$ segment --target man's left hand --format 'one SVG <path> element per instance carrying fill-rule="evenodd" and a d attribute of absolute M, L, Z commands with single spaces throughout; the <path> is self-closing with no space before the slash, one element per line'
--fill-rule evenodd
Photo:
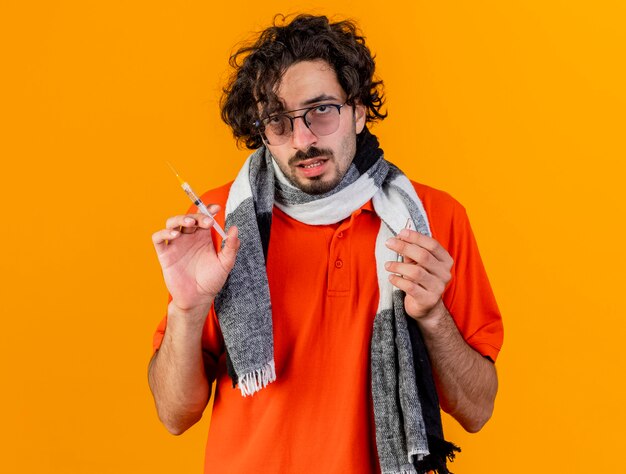
<path fill-rule="evenodd" d="M 409 229 L 404 229 L 394 238 L 389 239 L 386 243 L 387 247 L 403 256 L 403 262 L 387 262 L 385 267 L 391 274 L 388 279 L 396 287 L 406 293 L 405 302 L 405 309 L 408 315 L 417 320 L 428 316 L 441 300 L 442 295 L 451 278 L 451 269 L 454 262 L 449 253 L 434 239 Z"/>

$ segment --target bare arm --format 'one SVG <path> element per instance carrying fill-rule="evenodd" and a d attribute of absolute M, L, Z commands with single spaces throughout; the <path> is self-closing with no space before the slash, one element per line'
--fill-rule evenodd
<path fill-rule="evenodd" d="M 159 418 L 171 434 L 180 435 L 200 419 L 209 399 L 210 390 L 202 358 L 201 335 L 206 313 L 185 313 L 170 303 L 168 310 L 168 324 L 160 349 L 154 354 L 149 367 L 149 384 L 153 394 Z"/>
<path fill-rule="evenodd" d="M 441 297 L 451 277 L 450 271 L 453 263 L 451 256 L 436 240 L 405 228 L 396 238 L 388 239 L 388 247 L 404 256 L 404 263 L 388 262 L 386 268 L 392 273 L 389 278 L 392 284 L 406 293 L 405 306 L 408 315 L 416 320 L 422 332 L 430 358 L 442 408 L 449 413 L 469 432 L 478 432 L 489 419 L 493 411 L 498 382 L 494 365 L 468 345 L 461 336 L 451 316 L 443 304 Z"/>
<path fill-rule="evenodd" d="M 159 417 L 167 429 L 173 434 L 181 434 L 200 419 L 210 397 L 210 384 L 205 371 L 202 350 L 202 333 L 205 321 L 214 299 L 223 286 L 229 273 L 233 268 L 239 245 L 236 227 L 229 229 L 227 241 L 219 253 L 215 251 L 210 232 L 212 220 L 200 214 L 174 216 L 167 221 L 166 228 L 155 233 L 152 237 L 166 285 L 172 298 L 168 308 L 167 328 L 160 348 L 151 359 L 148 373 L 150 386 Z M 211 212 L 218 212 L 219 206 L 211 206 Z"/>
<path fill-rule="evenodd" d="M 469 432 L 478 432 L 492 415 L 498 384 L 497 376 L 494 364 L 470 347 L 461 336 L 451 316 L 441 301 L 440 301 L 427 317 L 417 319 L 429 353 L 442 408 L 449 413 Z"/>

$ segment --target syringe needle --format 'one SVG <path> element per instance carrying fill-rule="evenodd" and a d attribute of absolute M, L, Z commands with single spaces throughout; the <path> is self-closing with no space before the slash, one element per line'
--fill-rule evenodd
<path fill-rule="evenodd" d="M 211 214 L 206 206 L 202 201 L 195 193 L 189 185 L 189 184 L 182 179 L 172 165 L 168 162 L 166 162 L 176 176 L 182 188 L 190 199 L 198 209 L 201 213 L 207 216 L 212 219 L 214 228 L 222 237 L 225 241 L 227 239 L 227 235 Z"/>

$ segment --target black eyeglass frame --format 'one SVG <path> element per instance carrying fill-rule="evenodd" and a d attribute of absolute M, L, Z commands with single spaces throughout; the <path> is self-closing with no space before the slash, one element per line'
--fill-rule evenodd
<path fill-rule="evenodd" d="M 258 131 L 266 142 L 270 143 L 265 134 L 265 122 L 273 118 L 283 116 L 289 119 L 291 127 L 290 134 L 285 136 L 288 138 L 293 132 L 295 119 L 301 118 L 308 129 L 317 136 L 319 136 L 310 128 L 310 124 L 307 122 L 306 117 L 308 113 L 320 107 L 332 107 L 336 108 L 339 116 L 341 115 L 341 110 L 347 103 L 346 101 L 342 104 L 336 104 L 332 103 L 318 104 L 313 106 L 296 109 L 270 115 L 261 120 L 256 120 L 253 125 Z M 290 113 L 303 111 L 306 110 L 303 114 L 291 117 Z M 324 135 L 318 135 L 321 136 L 326 136 L 335 132 L 331 132 Z"/>

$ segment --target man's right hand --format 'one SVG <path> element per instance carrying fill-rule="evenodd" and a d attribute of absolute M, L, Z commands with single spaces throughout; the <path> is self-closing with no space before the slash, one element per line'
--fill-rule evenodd
<path fill-rule="evenodd" d="M 224 285 L 229 274 L 233 267 L 240 244 L 237 227 L 230 227 L 225 245 L 219 253 L 215 251 L 211 235 L 212 219 L 202 214 L 177 215 L 167 219 L 165 228 L 154 233 L 152 238 L 162 270 L 166 286 L 172 298 L 172 304 L 180 311 L 206 315 L 215 297 Z M 218 205 L 211 205 L 208 210 L 214 215 L 221 209 Z"/>

